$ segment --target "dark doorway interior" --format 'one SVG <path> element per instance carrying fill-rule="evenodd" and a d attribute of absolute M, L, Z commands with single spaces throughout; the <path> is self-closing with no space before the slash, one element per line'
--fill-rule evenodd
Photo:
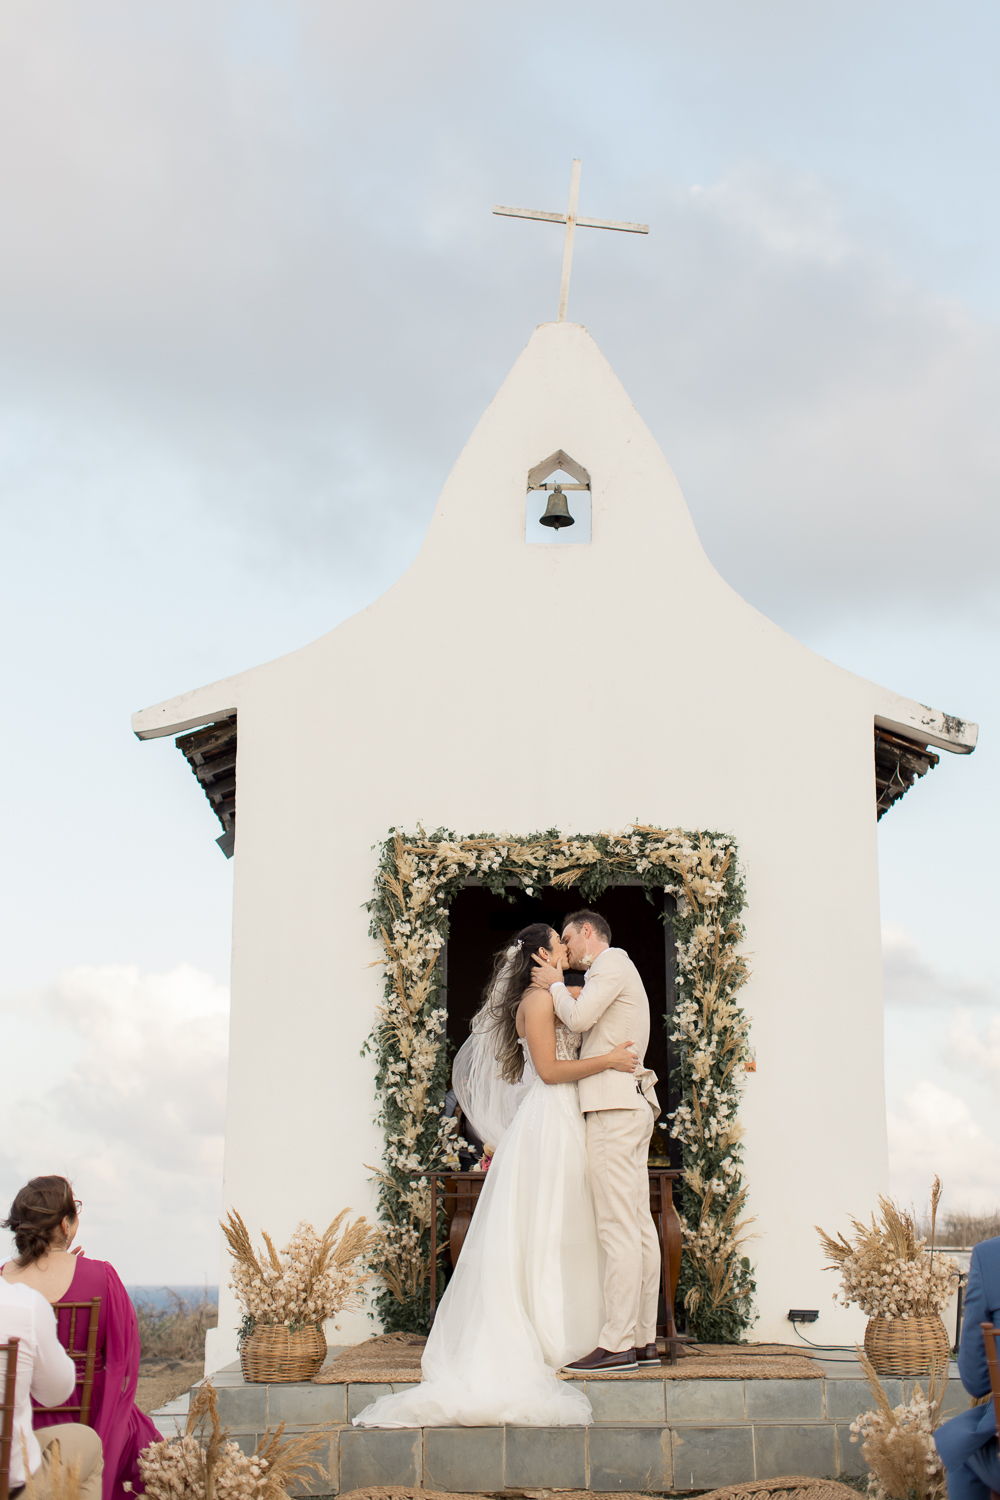
<path fill-rule="evenodd" d="M 468 1036 L 470 1020 L 481 1003 L 484 988 L 492 971 L 494 955 L 520 929 L 534 922 L 545 921 L 560 931 L 564 915 L 589 904 L 606 918 L 612 929 L 612 945 L 626 950 L 641 974 L 650 1003 L 651 1029 L 646 1061 L 659 1077 L 658 1095 L 665 1114 L 674 1106 L 669 1086 L 669 1050 L 666 1015 L 673 1005 L 674 948 L 671 924 L 662 920 L 662 907 L 650 903 L 641 887 L 614 886 L 592 903 L 587 903 L 576 889 L 545 888 L 537 898 L 517 889 L 513 903 L 478 886 L 469 886 L 452 902 L 446 960 L 448 1021 L 447 1036 L 457 1049 Z M 666 898 L 672 910 L 673 898 Z"/>

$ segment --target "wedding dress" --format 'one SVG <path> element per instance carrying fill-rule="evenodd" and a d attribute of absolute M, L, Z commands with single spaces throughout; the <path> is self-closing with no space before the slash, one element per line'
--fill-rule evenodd
<path fill-rule="evenodd" d="M 603 1268 L 587 1171 L 584 1124 L 575 1083 L 545 1085 L 535 1071 L 525 1041 L 524 1087 L 518 1108 L 493 1157 L 455 1271 L 441 1301 L 423 1354 L 421 1384 L 378 1399 L 353 1420 L 356 1426 L 377 1427 L 514 1424 L 548 1426 L 591 1424 L 592 1410 L 584 1394 L 554 1374 L 563 1364 L 593 1350 L 603 1323 Z M 556 1058 L 573 1061 L 579 1054 L 580 1037 L 556 1024 Z"/>

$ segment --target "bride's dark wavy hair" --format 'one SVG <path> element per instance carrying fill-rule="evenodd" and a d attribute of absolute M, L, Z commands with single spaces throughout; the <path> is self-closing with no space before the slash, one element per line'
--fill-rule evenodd
<path fill-rule="evenodd" d="M 516 1028 L 516 1014 L 522 998 L 533 982 L 534 963 L 533 956 L 539 948 L 550 949 L 554 929 L 548 923 L 534 923 L 520 931 L 495 954 L 492 976 L 484 991 L 483 1002 L 472 1024 L 472 1029 L 493 1033 L 493 1047 L 504 1081 L 518 1083 L 523 1075 L 524 1058 Z M 512 958 L 508 956 L 512 947 L 517 950 Z"/>

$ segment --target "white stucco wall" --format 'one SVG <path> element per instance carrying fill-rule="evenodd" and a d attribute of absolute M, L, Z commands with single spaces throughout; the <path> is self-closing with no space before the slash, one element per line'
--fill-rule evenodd
<path fill-rule="evenodd" d="M 754 973 L 745 994 L 758 1070 L 747 1078 L 743 1118 L 759 1292 L 756 1337 L 789 1338 L 788 1307 L 819 1307 L 818 1342 L 848 1342 L 861 1334 L 863 1318 L 834 1306 L 813 1226 L 843 1227 L 847 1213 L 866 1214 L 887 1184 L 879 918 L 872 745 L 874 716 L 904 714 L 894 696 L 814 655 L 741 600 L 708 563 L 671 470 L 590 335 L 576 324 L 539 327 L 453 468 L 414 566 L 374 605 L 295 654 L 136 716 L 138 733 L 163 733 L 239 711 L 239 826 L 235 865 L 231 1046 L 224 1199 L 283 1242 L 301 1217 L 323 1225 L 342 1207 L 373 1209 L 369 1167 L 380 1160 L 371 1060 L 360 1058 L 382 983 L 362 904 L 371 896 L 375 845 L 391 826 L 525 832 L 554 825 L 567 832 L 619 828 L 636 818 L 663 825 L 730 830 L 737 836 L 748 879 L 747 945 Z M 592 474 L 592 543 L 582 546 L 528 546 L 524 540 L 526 470 L 561 446 Z M 570 738 L 551 688 L 557 670 L 569 681 L 591 672 L 582 729 Z M 236 1315 L 223 1254 L 221 1321 L 212 1362 L 234 1357 Z M 343 1321 L 342 1338 L 363 1337 L 372 1325 L 359 1313 Z M 553 712 L 547 732 L 529 721 L 548 700 Z"/>

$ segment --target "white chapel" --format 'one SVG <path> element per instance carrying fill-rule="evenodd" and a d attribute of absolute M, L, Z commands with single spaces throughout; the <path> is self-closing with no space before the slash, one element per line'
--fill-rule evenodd
<path fill-rule="evenodd" d="M 822 1308 L 815 1336 L 828 1345 L 860 1337 L 863 1315 L 834 1305 L 814 1224 L 833 1230 L 871 1209 L 888 1186 L 876 819 L 946 753 L 966 755 L 976 747 L 976 725 L 902 697 L 816 656 L 742 600 L 708 562 L 671 469 L 589 332 L 563 320 L 538 327 L 469 439 L 444 486 L 417 560 L 379 600 L 320 639 L 288 655 L 135 713 L 139 739 L 175 735 L 222 826 L 219 844 L 234 864 L 231 1039 L 223 1201 L 283 1244 L 301 1218 L 324 1227 L 343 1206 L 374 1214 L 372 1170 L 381 1160 L 372 1057 L 361 1054 L 383 991 L 378 949 L 368 930 L 377 848 L 391 829 L 587 834 L 636 824 L 721 831 L 734 836 L 747 883 L 746 942 L 752 976 L 742 994 L 757 1065 L 744 1079 L 742 1113 L 758 1317 L 751 1338 L 788 1340 L 788 1308 Z M 482 915 L 476 944 L 454 929 L 447 990 L 462 1017 L 470 1014 L 474 954 L 506 939 L 501 906 Z M 596 687 L 559 728 L 540 734 L 530 718 L 558 674 L 571 679 L 583 670 Z M 235 1358 L 238 1315 L 220 1235 L 220 1325 L 209 1352 L 209 1370 Z M 639 959 L 653 1000 L 655 1044 L 667 1055 L 662 949 L 646 944 Z M 553 502 L 575 516 L 576 528 L 538 528 L 540 506 Z M 338 1343 L 366 1338 L 372 1325 L 363 1311 L 344 1317 Z"/>

